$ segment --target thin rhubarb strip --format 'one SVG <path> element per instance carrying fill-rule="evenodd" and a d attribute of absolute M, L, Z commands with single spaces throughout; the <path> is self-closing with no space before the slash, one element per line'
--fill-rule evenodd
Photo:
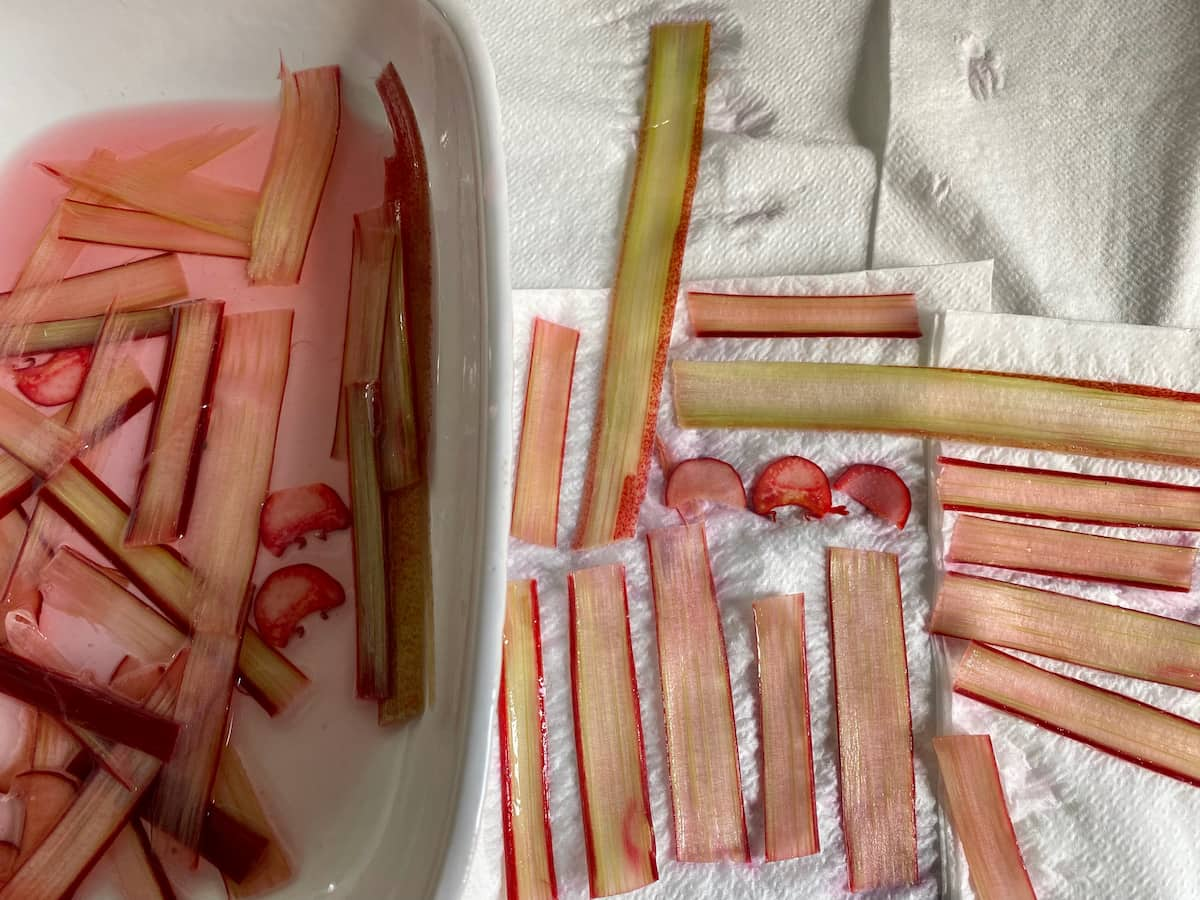
<path fill-rule="evenodd" d="M 612 301 L 599 403 L 576 542 L 578 548 L 598 546 L 633 535 L 646 486 L 664 368 L 696 180 L 703 126 L 710 29 L 709 22 L 659 25 L 652 28 L 648 82 L 635 171 Z"/>
<path fill-rule="evenodd" d="M 16 326 L 0 326 L 0 347 L 11 347 L 14 357 L 88 347 L 95 343 L 106 320 L 106 315 L 94 315 Z M 161 336 L 170 333 L 174 317 L 174 309 L 167 307 L 155 307 L 142 310 L 133 310 L 114 314 L 113 318 L 124 320 L 119 326 L 130 340 Z"/>
<path fill-rule="evenodd" d="M 185 298 L 188 292 L 187 283 L 178 255 L 168 253 L 154 256 L 141 260 L 68 278 L 45 291 L 44 305 L 36 311 L 37 319 L 24 318 L 18 309 L 0 308 L 0 320 L 9 324 L 48 320 L 70 319 L 100 315 L 110 311 L 129 311 L 161 306 Z M 2 294 L 0 304 L 11 295 Z"/>
<path fill-rule="evenodd" d="M 981 900 L 1036 900 L 1009 815 L 990 737 L 986 735 L 954 735 L 933 738 L 932 745 L 937 757 L 952 825 L 966 856 L 972 888 Z"/>
<path fill-rule="evenodd" d="M 1200 530 L 1200 487 L 1079 473 L 983 463 L 970 460 L 941 457 L 939 461 L 938 494 L 943 507 L 950 510 L 990 513 L 1028 518 L 1174 530 Z"/>
<path fill-rule="evenodd" d="M 623 565 L 611 564 L 572 572 L 568 577 L 570 626 L 570 651 L 576 746 L 591 896 L 600 897 L 624 893 L 658 880 L 655 844 L 646 773 L 639 697 L 629 628 L 628 605 Z"/>
<path fill-rule="evenodd" d="M 433 597 L 429 524 L 430 514 L 428 485 L 424 479 L 418 483 L 386 495 L 384 499 L 388 590 L 391 607 L 391 696 L 379 704 L 379 725 L 399 724 L 416 718 L 423 711 L 432 680 L 432 655 Z"/>
<path fill-rule="evenodd" d="M 384 490 L 391 491 L 405 487 L 419 480 L 423 471 L 418 433 L 413 364 L 407 320 L 405 275 L 403 268 L 404 250 L 402 237 L 397 237 L 393 246 L 380 372 L 381 432 L 379 438 L 381 479 Z"/>
<path fill-rule="evenodd" d="M 1010 648 L 1118 674 L 1200 691 L 1200 625 L 1031 587 L 950 572 L 945 576 L 929 623 L 930 632 Z"/>
<path fill-rule="evenodd" d="M 840 798 L 851 892 L 909 885 L 918 881 L 913 743 L 906 650 L 897 557 L 885 552 L 830 548 L 828 560 L 829 598 L 839 756 Z"/>
<path fill-rule="evenodd" d="M 248 259 L 250 251 L 248 243 L 143 211 L 68 200 L 63 201 L 58 217 L 57 234 L 59 239 L 174 252 Z"/>
<path fill-rule="evenodd" d="M 1117 757 L 1200 787 L 1200 724 L 1114 692 L 1065 676 L 1055 674 L 989 647 L 972 643 L 962 658 L 953 680 L 956 692 Z"/>
<path fill-rule="evenodd" d="M 113 865 L 117 880 L 126 897 L 148 900 L 175 900 L 176 895 L 158 857 L 152 852 L 147 835 L 139 822 L 134 819 L 120 831 L 107 852 L 107 857 Z"/>
<path fill-rule="evenodd" d="M 547 795 L 548 783 L 544 690 L 537 590 L 535 581 L 508 581 L 500 684 L 499 719 L 501 780 L 507 896 L 513 900 L 557 897 Z"/>
<path fill-rule="evenodd" d="M 689 319 L 696 334 L 701 337 L 892 337 L 913 338 L 921 336 L 915 295 L 909 294 L 822 296 L 740 295 L 688 290 L 686 295 Z"/>
<path fill-rule="evenodd" d="M 749 848 L 741 787 L 739 763 L 728 662 L 703 522 L 651 531 L 647 535 L 654 602 L 677 857 L 682 862 L 749 861 Z"/>
<path fill-rule="evenodd" d="M 336 65 L 291 72 L 281 64 L 281 109 L 270 160 L 262 187 L 262 196 L 253 225 L 248 275 L 253 283 L 286 285 L 298 282 L 337 141 L 341 117 L 340 70 Z"/>
<path fill-rule="evenodd" d="M 946 562 L 980 565 L 1088 581 L 1115 583 L 1176 591 L 1190 591 L 1197 550 L 1192 547 L 1136 541 L 964 515 L 958 518 L 952 534 Z"/>
<path fill-rule="evenodd" d="M 762 727 L 765 838 L 766 858 L 771 861 L 791 859 L 819 852 L 808 687 L 808 674 L 805 633 L 804 595 L 797 594 L 770 598 L 754 603 L 754 616 L 757 641 Z"/>
<path fill-rule="evenodd" d="M 243 822 L 267 840 L 266 848 L 252 867 L 237 879 L 225 874 L 225 884 L 232 896 L 241 898 L 258 896 L 281 887 L 292 880 L 294 872 L 286 847 L 266 812 L 239 754 L 232 746 L 226 746 L 222 753 L 218 775 L 213 794 L 213 805 L 235 820 Z"/>
<path fill-rule="evenodd" d="M 1200 466 L 1200 397 L 1151 387 L 939 368 L 823 363 L 773 362 L 712 362 L 677 360 L 672 365 L 676 418 L 686 428 L 779 428 L 890 433 L 1117 458 Z"/>
<path fill-rule="evenodd" d="M 569 404 L 579 332 L 537 317 L 534 323 L 519 450 L 515 478 L 511 532 L 514 537 L 529 543 L 554 547 L 557 540 L 559 500 Z"/>
<path fill-rule="evenodd" d="M 182 536 L 187 524 L 195 481 L 194 477 L 205 426 L 205 414 L 210 396 L 220 340 L 224 304 L 220 301 L 206 301 L 179 308 L 158 394 L 159 400 L 148 440 L 145 464 L 130 520 L 126 543 L 133 546 L 170 543 Z"/>
<path fill-rule="evenodd" d="M 49 478 L 82 449 L 83 445 L 77 434 L 55 420 L 45 417 L 33 407 L 7 391 L 0 390 L 0 448 L 43 478 Z"/>

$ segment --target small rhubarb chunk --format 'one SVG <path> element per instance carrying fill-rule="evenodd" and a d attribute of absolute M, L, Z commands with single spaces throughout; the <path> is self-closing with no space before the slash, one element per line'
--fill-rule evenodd
<path fill-rule="evenodd" d="M 254 609 L 255 623 L 258 630 L 269 644 L 280 648 L 285 647 L 293 634 L 303 634 L 298 626 L 301 620 L 313 613 L 324 614 L 345 602 L 345 592 L 340 583 L 322 569 L 310 564 L 297 564 L 282 568 L 270 574 L 257 593 Z"/>
<path fill-rule="evenodd" d="M 773 518 L 775 509 L 786 506 L 795 506 L 800 508 L 806 518 L 821 518 L 829 513 L 846 514 L 846 508 L 832 506 L 832 495 L 829 481 L 823 470 L 810 460 L 797 456 L 786 456 L 772 462 L 765 467 L 758 477 L 752 491 L 752 508 L 756 513 Z"/>
<path fill-rule="evenodd" d="M 17 370 L 15 374 L 15 382 L 19 391 L 33 403 L 43 406 L 57 406 L 74 400 L 78 395 L 88 370 L 92 350 L 85 348 L 57 352 L 42 363 Z"/>
<path fill-rule="evenodd" d="M 261 513 L 260 533 L 263 545 L 270 552 L 279 558 L 292 543 L 304 547 L 307 534 L 314 533 L 322 540 L 329 532 L 347 529 L 351 523 L 351 514 L 345 503 L 333 488 L 324 483 L 313 483 L 272 492 L 267 498 Z"/>
<path fill-rule="evenodd" d="M 747 505 L 746 493 L 740 475 L 730 464 L 712 457 L 703 457 L 683 461 L 672 468 L 667 480 L 665 495 L 666 505 L 679 510 L 690 508 L 697 503 L 708 503 L 736 509 L 745 509 Z"/>
<path fill-rule="evenodd" d="M 899 529 L 903 529 L 911 511 L 911 495 L 905 482 L 890 468 L 872 464 L 856 464 L 847 468 L 835 481 L 833 487 L 860 503 L 876 516 L 892 523 Z"/>

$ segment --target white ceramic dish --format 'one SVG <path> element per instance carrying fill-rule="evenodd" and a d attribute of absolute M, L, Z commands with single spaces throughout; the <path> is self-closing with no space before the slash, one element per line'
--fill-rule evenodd
<path fill-rule="evenodd" d="M 460 0 L 93 0 L 6 0 L 0 42 L 0 159 L 49 126 L 79 114 L 165 101 L 270 99 L 275 96 L 274 69 L 280 51 L 293 68 L 334 63 L 342 66 L 344 100 L 358 115 L 383 123 L 372 80 L 386 61 L 393 60 L 412 96 L 428 156 L 434 216 L 439 360 L 433 476 L 436 675 L 432 706 L 416 725 L 383 734 L 367 726 L 361 710 L 351 714 L 321 699 L 291 719 L 273 723 L 254 709 L 237 720 L 248 746 L 269 761 L 254 768 L 285 815 L 283 826 L 299 865 L 299 877 L 279 898 L 454 898 L 460 894 L 480 810 L 497 686 L 509 493 L 511 357 L 505 186 L 494 79 L 482 45 Z M 306 658 L 302 649 L 297 661 L 318 679 L 331 661 Z"/>

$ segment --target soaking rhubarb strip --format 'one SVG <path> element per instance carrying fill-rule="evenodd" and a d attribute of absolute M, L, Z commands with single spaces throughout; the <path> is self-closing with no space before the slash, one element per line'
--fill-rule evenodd
<path fill-rule="evenodd" d="M 81 450 L 83 445 L 77 434 L 63 425 L 44 415 L 24 401 L 5 390 L 0 390 L 0 448 L 43 478 L 49 478 Z"/>
<path fill-rule="evenodd" d="M 384 496 L 388 592 L 390 602 L 391 639 L 389 645 L 391 656 L 391 697 L 379 703 L 378 721 L 380 725 L 402 724 L 419 716 L 425 707 L 427 692 L 432 690 L 432 580 L 429 524 L 430 512 L 427 480 Z"/>
<path fill-rule="evenodd" d="M 623 565 L 615 564 L 574 571 L 568 576 L 571 666 L 575 737 L 591 897 L 604 897 L 637 889 L 658 880 L 655 843 L 647 783 L 639 697 L 629 628 L 628 605 Z"/>
<path fill-rule="evenodd" d="M 113 866 L 117 880 L 125 897 L 140 900 L 174 900 L 176 895 L 158 857 L 152 852 L 147 835 L 139 822 L 134 819 L 119 832 L 106 854 Z"/>
<path fill-rule="evenodd" d="M 43 304 L 36 312 L 40 320 L 70 319 L 104 314 L 110 311 L 130 311 L 162 306 L 185 297 L 189 290 L 178 255 L 167 253 L 137 261 L 68 278 L 51 288 L 46 289 Z M 38 320 L 23 318 L 20 310 L 0 306 L 0 319 L 8 324 L 32 322 Z M 1 294 L 0 305 L 12 295 Z"/>
<path fill-rule="evenodd" d="M 987 566 L 1088 581 L 1115 583 L 1184 592 L 1190 590 L 1197 553 L 1194 547 L 1143 542 L 964 515 L 955 523 L 946 562 Z"/>
<path fill-rule="evenodd" d="M 241 898 L 257 896 L 276 889 L 291 881 L 294 875 L 293 866 L 282 840 L 267 814 L 238 752 L 230 745 L 222 751 L 218 774 L 213 793 L 213 806 L 222 810 L 235 820 L 242 822 L 267 839 L 267 846 L 256 863 L 241 877 L 236 880 L 228 875 L 224 878 L 226 886 L 232 896 Z"/>
<path fill-rule="evenodd" d="M 769 598 L 753 604 L 757 643 L 762 727 L 765 839 L 766 858 L 771 861 L 807 856 L 819 852 L 808 687 L 808 674 L 805 631 L 804 595 L 797 594 Z"/>
<path fill-rule="evenodd" d="M 60 239 L 182 253 L 241 258 L 248 258 L 250 252 L 248 243 L 168 219 L 146 211 L 64 200 L 59 211 L 57 235 Z"/>
<path fill-rule="evenodd" d="M 953 680 L 956 692 L 1117 757 L 1200 787 L 1200 724 L 1117 693 L 1065 676 L 1055 674 L 989 647 L 974 643 L 969 645 Z"/>
<path fill-rule="evenodd" d="M 712 362 L 675 360 L 672 367 L 676 418 L 685 428 L 781 428 L 891 433 L 1136 460 L 1147 460 L 1200 467 L 1200 396 L 1150 387 L 954 369 L 826 363 L 770 362 Z"/>
<path fill-rule="evenodd" d="M 682 862 L 749 861 L 749 847 L 740 781 L 740 773 L 728 663 L 703 523 L 696 523 L 647 532 L 659 654 L 677 859 Z"/>
<path fill-rule="evenodd" d="M 511 532 L 512 536 L 529 543 L 553 547 L 557 540 L 559 500 L 569 404 L 579 332 L 537 317 L 534 322 L 518 458 L 516 467 Z"/>
<path fill-rule="evenodd" d="M 262 197 L 253 226 L 248 275 L 253 283 L 286 285 L 298 282 L 337 141 L 341 115 L 340 70 L 336 65 L 291 72 L 281 63 L 281 109 L 270 160 L 263 182 Z"/>
<path fill-rule="evenodd" d="M 897 556 L 885 552 L 830 548 L 828 560 L 830 620 L 839 752 L 839 780 L 850 889 L 856 891 L 916 884 L 918 879 L 913 744 L 908 672 Z"/>
<path fill-rule="evenodd" d="M 88 347 L 95 343 L 106 320 L 105 314 L 15 326 L 0 326 L 0 347 L 11 347 L 14 357 Z M 170 333 L 174 317 L 174 307 L 154 307 L 142 310 L 134 310 L 112 314 L 112 318 L 124 321 L 118 325 L 129 340 L 161 336 Z"/>
<path fill-rule="evenodd" d="M 1200 690 L 1200 625 L 1030 587 L 950 572 L 945 576 L 928 627 L 934 633 L 1002 646 L 1093 668 L 1194 690 Z"/>
<path fill-rule="evenodd" d="M 990 737 L 986 735 L 954 735 L 935 737 L 932 742 L 941 774 L 951 822 L 966 855 L 972 889 L 981 900 L 1036 900 L 1009 815 Z"/>
<path fill-rule="evenodd" d="M 132 546 L 171 543 L 183 535 L 188 521 L 200 448 L 204 436 L 205 420 L 220 343 L 224 302 L 206 301 L 179 307 L 158 393 L 159 400 L 148 440 L 144 466 L 130 520 L 126 543 Z"/>
<path fill-rule="evenodd" d="M 404 250 L 402 237 L 398 236 L 394 242 L 386 308 L 381 364 L 379 373 L 381 417 L 379 445 L 381 483 L 385 491 L 394 491 L 417 482 L 423 471 L 418 433 L 413 364 L 407 320 L 405 277 L 403 268 Z M 395 212 L 394 205 L 389 203 L 384 207 Z"/>
<path fill-rule="evenodd" d="M 970 460 L 941 457 L 939 461 L 938 494 L 943 507 L 950 510 L 990 513 L 1028 518 L 1174 530 L 1200 530 L 1200 487 L 1071 472 L 982 463 Z"/>
<path fill-rule="evenodd" d="M 592 547 L 633 536 L 646 487 L 660 393 L 696 179 L 703 126 L 710 29 L 708 21 L 653 26 L 645 106 L 639 138 L 638 156 L 613 294 L 599 404 L 576 542 L 578 548 Z"/>
<path fill-rule="evenodd" d="M 914 338 L 921 336 L 915 295 L 909 294 L 822 296 L 736 295 L 689 290 L 686 295 L 689 319 L 696 334 L 701 337 L 890 337 Z"/>
<path fill-rule="evenodd" d="M 536 581 L 508 581 L 499 699 L 500 763 L 507 895 L 510 900 L 557 897 L 557 893 L 547 796 L 548 782 L 544 688 Z"/>

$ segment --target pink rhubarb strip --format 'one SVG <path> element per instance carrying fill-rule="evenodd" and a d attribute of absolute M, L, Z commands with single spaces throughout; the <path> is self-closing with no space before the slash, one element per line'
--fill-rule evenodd
<path fill-rule="evenodd" d="M 697 336 L 706 337 L 921 337 L 914 294 L 822 296 L 737 295 L 688 290 L 687 295 L 688 316 Z"/>
<path fill-rule="evenodd" d="M 144 211 L 82 202 L 69 199 L 63 201 L 57 221 L 57 235 L 60 239 L 173 252 L 241 258 L 249 258 L 249 244 L 243 241 L 217 234 Z"/>

